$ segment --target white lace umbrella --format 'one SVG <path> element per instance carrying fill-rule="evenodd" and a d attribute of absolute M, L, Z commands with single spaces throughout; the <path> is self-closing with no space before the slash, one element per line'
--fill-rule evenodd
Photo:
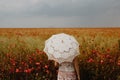
<path fill-rule="evenodd" d="M 79 53 L 79 44 L 75 39 L 74 37 L 63 33 L 59 34 L 54 35 L 47 40 L 46 39 L 45 44 L 44 53 L 45 51 L 48 56 L 48 59 L 57 61 L 58 63 L 67 62 L 72 62 L 75 56 L 76 57 Z"/>

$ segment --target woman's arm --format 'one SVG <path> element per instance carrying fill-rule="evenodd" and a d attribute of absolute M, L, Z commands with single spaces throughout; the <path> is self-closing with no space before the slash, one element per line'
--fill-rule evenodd
<path fill-rule="evenodd" d="M 79 60 L 78 56 L 74 59 L 73 63 L 74 63 L 75 72 L 76 70 L 78 80 L 80 80 L 80 76 L 79 67 Z"/>

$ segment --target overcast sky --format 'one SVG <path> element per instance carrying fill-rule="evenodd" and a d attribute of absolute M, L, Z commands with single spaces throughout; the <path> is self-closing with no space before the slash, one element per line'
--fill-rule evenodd
<path fill-rule="evenodd" d="M 0 27 L 26 27 L 24 28 L 31 27 L 120 27 L 120 0 L 0 0 Z"/>

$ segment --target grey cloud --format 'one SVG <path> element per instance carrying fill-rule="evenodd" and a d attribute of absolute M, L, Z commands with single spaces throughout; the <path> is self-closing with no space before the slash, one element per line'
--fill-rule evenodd
<path fill-rule="evenodd" d="M 25 26 L 38 27 L 42 26 L 47 27 L 52 27 L 50 26 L 57 27 L 61 27 L 59 26 L 65 27 L 70 26 L 68 27 L 77 26 L 75 27 L 81 26 L 85 26 L 89 27 L 94 26 L 120 26 L 119 20 L 120 22 L 120 1 L 118 0 L 58 0 L 60 1 L 54 0 L 15 0 L 1 0 L 0 3 L 0 26 L 10 27 L 14 26 L 27 27 Z"/>
<path fill-rule="evenodd" d="M 83 0 L 85 1 L 81 0 L 76 0 L 76 2 L 69 1 L 67 0 L 63 5 L 61 2 L 61 4 L 54 6 L 51 5 L 47 3 L 40 4 L 32 6 L 32 9 L 30 6 L 27 11 L 26 9 L 26 14 L 31 15 L 41 15 L 56 16 L 98 16 L 102 14 L 105 14 L 105 12 L 109 11 L 109 10 L 114 8 L 113 4 L 114 5 L 116 6 L 114 7 L 118 6 L 119 8 L 118 0 L 117 2 L 112 0 L 98 0 L 100 1 L 93 0 L 89 1 L 91 0 Z M 113 12 L 115 11 L 113 10 L 112 10 Z"/>
<path fill-rule="evenodd" d="M 23 0 L 19 2 L 16 2 L 16 0 L 12 0 L 12 2 L 9 2 L 5 5 L 8 7 L 4 8 L 3 9 L 4 5 L 2 7 L 2 9 L 4 13 L 8 13 L 12 15 L 12 14 L 14 15 L 15 14 L 19 14 L 19 16 L 21 12 L 22 15 L 26 13 L 26 14 L 31 15 L 29 14 L 34 15 L 34 14 L 43 15 L 58 16 L 79 16 L 94 15 L 102 13 L 105 11 L 106 11 L 107 8 L 111 7 L 111 5 L 113 1 L 111 0 L 103 0 L 105 1 L 101 0 L 98 1 L 94 0 L 76 0 L 76 2 L 74 2 L 71 0 L 62 0 L 57 2 L 56 0 L 51 0 L 55 2 L 51 2 L 48 0 L 41 1 L 41 0 L 37 2 L 37 3 L 33 5 L 33 4 L 28 1 L 30 0 L 25 0 L 25 1 Z M 4 4 L 6 3 L 2 3 Z"/>

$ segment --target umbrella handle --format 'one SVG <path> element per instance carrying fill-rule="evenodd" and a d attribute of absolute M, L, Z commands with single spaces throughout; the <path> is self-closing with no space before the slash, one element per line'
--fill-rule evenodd
<path fill-rule="evenodd" d="M 64 62 L 60 64 L 58 74 L 58 79 L 56 80 L 77 80 L 76 73 L 72 62 Z"/>

